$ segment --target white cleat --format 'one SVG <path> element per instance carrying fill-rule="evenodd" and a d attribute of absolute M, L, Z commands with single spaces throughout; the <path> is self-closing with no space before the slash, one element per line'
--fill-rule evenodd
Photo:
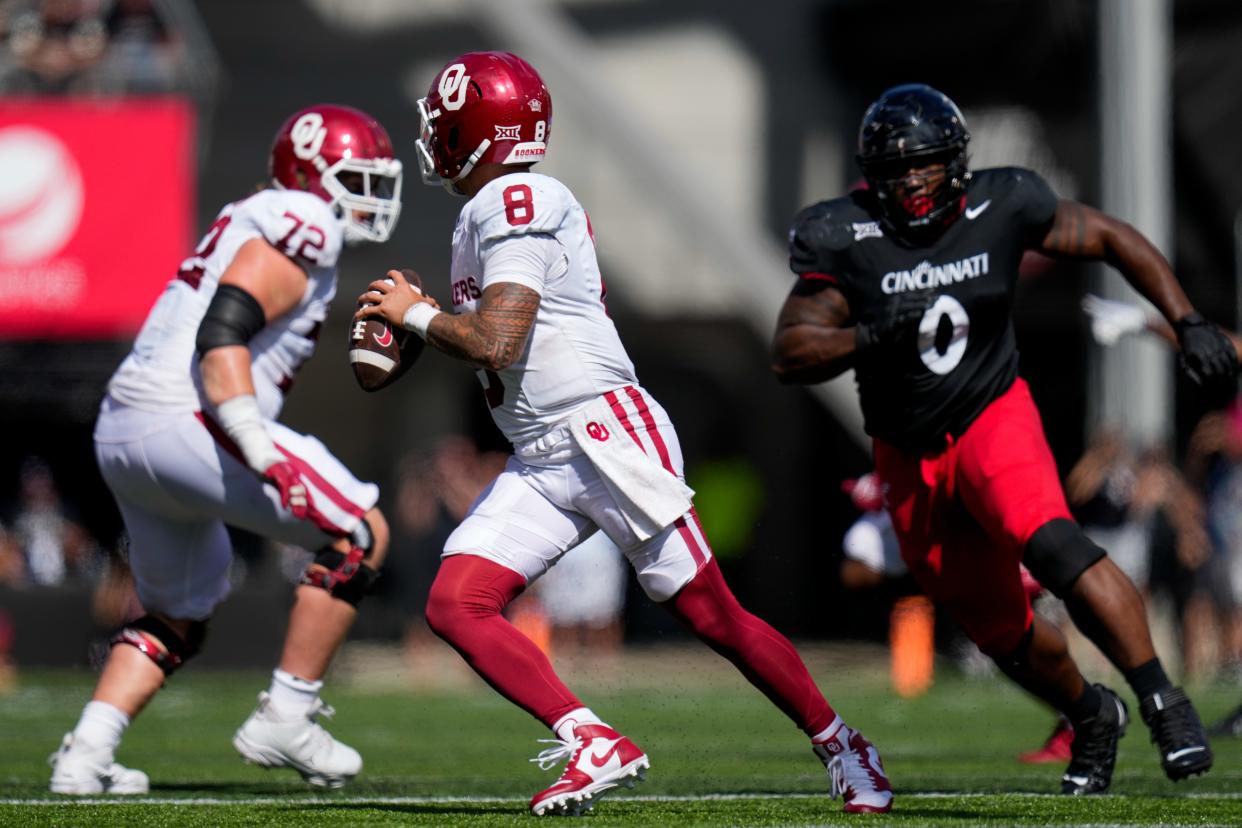
<path fill-rule="evenodd" d="M 830 779 L 832 798 L 841 795 L 844 803 L 843 810 L 848 813 L 886 813 L 891 810 L 893 798 L 892 790 L 876 748 L 859 732 L 843 725 L 832 738 L 823 743 L 813 744 L 813 750 L 825 765 Z"/>
<path fill-rule="evenodd" d="M 614 730 L 602 724 L 580 724 L 574 730 L 574 739 L 566 743 L 555 739 L 557 746 L 543 751 L 533 761 L 543 770 L 549 770 L 563 758 L 570 757 L 565 769 L 555 784 L 534 796 L 530 804 L 530 812 L 536 816 L 555 815 L 578 816 L 590 810 L 598 799 L 613 789 L 621 786 L 631 788 L 644 779 L 650 764 L 648 758 L 634 743 Z"/>
<path fill-rule="evenodd" d="M 320 715 L 331 717 L 335 711 L 318 699 L 305 717 L 287 720 L 275 717 L 268 692 L 260 692 L 258 707 L 234 735 L 233 744 L 245 761 L 267 768 L 292 767 L 310 784 L 331 789 L 339 788 L 359 773 L 362 767 L 362 758 L 356 750 L 334 739 L 315 719 Z"/>
<path fill-rule="evenodd" d="M 49 789 L 54 793 L 75 795 L 114 794 L 126 795 L 145 794 L 149 792 L 149 779 L 144 772 L 124 767 L 114 761 L 112 751 L 105 749 L 89 748 L 75 741 L 71 732 L 65 735 L 60 748 L 48 758 L 53 770 Z"/>

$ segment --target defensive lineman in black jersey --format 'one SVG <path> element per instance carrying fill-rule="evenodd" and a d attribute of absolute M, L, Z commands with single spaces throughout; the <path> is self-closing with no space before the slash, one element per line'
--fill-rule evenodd
<path fill-rule="evenodd" d="M 1069 716 L 1078 734 L 1061 790 L 1072 795 L 1107 790 L 1129 714 L 1123 701 L 1110 689 L 1085 682 L 1058 629 L 1033 615 L 1019 576 L 1020 562 L 1066 603 L 1075 622 L 1127 677 L 1171 780 L 1210 769 L 1212 757 L 1201 723 L 1186 693 L 1171 685 L 1152 647 L 1141 598 L 1133 585 L 1071 519 L 1037 412 L 1021 377 L 1010 314 L 1020 258 L 1028 248 L 1059 257 L 1109 261 L 1164 314 L 1178 333 L 1184 369 L 1199 383 L 1232 381 L 1238 360 L 1226 337 L 1194 311 L 1162 255 L 1132 227 L 1082 204 L 1058 199 L 1036 173 L 1019 168 L 968 171 L 966 122 L 951 99 L 925 85 L 888 89 L 866 112 L 859 133 L 859 158 L 869 189 L 804 209 L 790 231 L 791 267 L 799 278 L 782 310 L 776 333 L 774 370 L 783 382 L 816 383 L 854 367 L 866 423 L 904 559 L 926 592 L 949 609 L 974 641 L 1007 675 Z"/>
<path fill-rule="evenodd" d="M 1010 312 L 1021 256 L 1047 227 L 1058 205 L 1055 195 L 1036 173 L 1018 168 L 980 170 L 972 175 L 966 209 L 933 246 L 912 246 L 882 229 L 883 222 L 873 215 L 875 196 L 865 189 L 806 209 L 796 218 L 791 237 L 791 266 L 802 278 L 832 286 L 844 295 L 852 315 L 859 319 L 878 318 L 892 306 L 919 317 L 908 331 L 915 347 L 895 351 L 891 359 L 859 362 L 855 367 L 869 434 L 909 450 L 936 448 L 946 434 L 960 435 L 988 404 L 1011 386 L 1018 374 L 1018 358 Z"/>

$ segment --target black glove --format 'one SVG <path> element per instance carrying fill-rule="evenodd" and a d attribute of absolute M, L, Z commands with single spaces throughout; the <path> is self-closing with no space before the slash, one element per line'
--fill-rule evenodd
<path fill-rule="evenodd" d="M 930 293 L 918 292 L 908 292 L 899 294 L 873 316 L 858 323 L 855 328 L 855 352 L 861 354 L 879 347 L 889 347 L 917 335 L 919 322 L 925 314 L 933 298 Z"/>
<path fill-rule="evenodd" d="M 1222 331 L 1197 312 L 1192 312 L 1173 324 L 1180 347 L 1179 363 L 1182 369 L 1195 384 L 1204 387 L 1221 388 L 1234 381 L 1238 368 L 1237 354 L 1232 342 Z"/>

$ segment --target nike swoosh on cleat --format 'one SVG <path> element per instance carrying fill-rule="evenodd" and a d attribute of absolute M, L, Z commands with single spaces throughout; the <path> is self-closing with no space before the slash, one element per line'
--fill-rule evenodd
<path fill-rule="evenodd" d="M 973 220 L 981 214 L 990 206 L 991 200 L 989 199 L 974 208 L 968 207 L 964 210 L 965 216 L 968 220 Z"/>
<path fill-rule="evenodd" d="M 1202 746 L 1197 746 L 1179 750 L 1168 754 L 1165 757 L 1166 761 L 1174 761 L 1186 755 L 1203 751 L 1206 749 Z"/>
<path fill-rule="evenodd" d="M 620 742 L 618 741 L 613 743 L 610 749 L 601 755 L 593 753 L 591 756 L 591 763 L 597 768 L 601 768 L 616 754 L 619 749 Z"/>
<path fill-rule="evenodd" d="M 1071 782 L 1077 785 L 1086 785 L 1090 781 L 1089 777 L 1083 777 L 1071 776 L 1065 775 L 1062 780 Z"/>

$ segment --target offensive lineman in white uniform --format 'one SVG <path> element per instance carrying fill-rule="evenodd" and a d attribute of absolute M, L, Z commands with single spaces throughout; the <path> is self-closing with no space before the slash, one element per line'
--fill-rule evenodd
<path fill-rule="evenodd" d="M 200 649 L 212 611 L 226 597 L 232 551 L 225 524 L 318 551 L 298 587 L 279 666 L 258 707 L 233 738 L 244 759 L 266 767 L 291 766 L 312 784 L 338 788 L 362 768 L 359 753 L 332 738 L 314 719 L 331 711 L 317 696 L 324 675 L 387 551 L 388 527 L 377 507 L 377 486 L 359 481 L 317 440 L 277 423 L 284 396 L 302 363 L 310 357 L 337 286 L 337 262 L 343 243 L 387 240 L 399 216 L 401 169 L 386 132 L 372 117 L 349 107 L 319 105 L 297 112 L 284 123 L 272 147 L 271 187 L 225 207 L 152 309 L 130 353 L 110 381 L 94 434 L 97 461 L 123 515 L 130 540 L 130 562 L 139 598 L 147 614 L 118 631 L 91 701 L 53 759 L 52 792 L 69 794 L 146 793 L 148 776 L 113 761 L 123 732 L 175 669 Z"/>
<path fill-rule="evenodd" d="M 734 664 L 809 736 L 848 812 L 889 811 L 892 794 L 874 746 L 835 715 L 787 639 L 739 606 L 720 574 L 682 481 L 682 457 L 675 432 L 664 410 L 642 389 L 603 304 L 603 289 L 588 217 L 568 189 L 555 179 L 529 172 L 530 165 L 543 158 L 551 119 L 551 97 L 535 70 L 515 54 L 488 52 L 462 55 L 445 66 L 418 107 L 424 124 L 417 151 L 424 178 L 468 197 L 453 234 L 452 313 L 443 313 L 425 296 L 416 295 L 395 270 L 360 297 L 359 319 L 377 315 L 415 331 L 435 347 L 477 366 L 495 421 L 515 447 L 515 455 L 449 539 L 427 606 L 427 622 L 493 687 L 552 729 L 558 744 L 535 759 L 545 770 L 568 758 L 561 778 L 529 803 L 533 814 L 579 814 L 612 787 L 633 785 L 649 765 L 647 757 L 634 743 L 604 723 L 563 684 L 539 649 L 500 615 L 504 606 L 580 541 L 601 528 L 630 560 L 645 591 Z"/>

